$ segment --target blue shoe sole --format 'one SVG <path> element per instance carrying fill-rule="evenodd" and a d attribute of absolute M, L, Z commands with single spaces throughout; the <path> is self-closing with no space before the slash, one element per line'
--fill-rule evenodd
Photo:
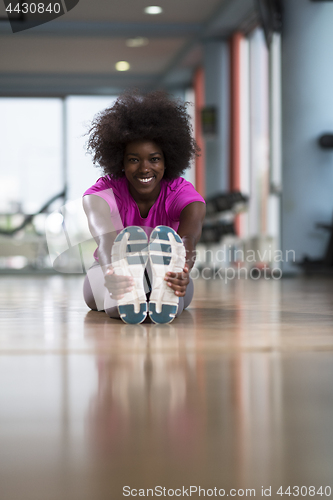
<path fill-rule="evenodd" d="M 152 321 L 157 324 L 164 324 L 169 323 L 173 321 L 177 313 L 178 309 L 178 304 L 176 305 L 162 304 L 162 309 L 160 313 L 159 314 L 156 310 L 156 303 L 154 302 L 149 302 L 149 315 Z"/>
<path fill-rule="evenodd" d="M 141 323 L 146 319 L 148 310 L 147 304 L 146 302 L 144 303 L 140 303 L 140 312 L 136 313 L 134 309 L 134 304 L 118 305 L 118 309 L 120 317 L 125 323 L 130 324 L 137 324 Z"/>

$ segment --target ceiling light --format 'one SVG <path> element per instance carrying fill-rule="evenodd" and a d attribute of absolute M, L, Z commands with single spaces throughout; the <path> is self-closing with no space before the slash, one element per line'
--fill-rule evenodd
<path fill-rule="evenodd" d="M 116 70 L 119 71 L 126 71 L 130 69 L 130 64 L 126 61 L 118 61 L 115 65 Z"/>
<path fill-rule="evenodd" d="M 157 6 L 149 6 L 144 9 L 144 13 L 152 15 L 160 14 L 164 11 L 163 10 L 161 7 Z"/>
<path fill-rule="evenodd" d="M 135 38 L 131 38 L 126 40 L 126 45 L 129 47 L 139 47 L 147 45 L 149 42 L 148 38 L 141 37 L 137 37 Z"/>

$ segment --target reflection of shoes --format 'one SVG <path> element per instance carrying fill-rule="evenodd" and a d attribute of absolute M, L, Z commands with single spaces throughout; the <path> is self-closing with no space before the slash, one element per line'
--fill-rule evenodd
<path fill-rule="evenodd" d="M 141 323 L 147 317 L 147 307 L 146 296 L 143 283 L 144 272 L 148 258 L 148 239 L 146 233 L 139 226 L 131 226 L 122 230 L 117 236 L 112 248 L 112 264 L 115 274 L 121 276 L 131 276 L 134 280 L 134 286 L 131 292 L 126 293 L 122 299 L 118 300 L 118 310 L 121 318 L 125 323 L 136 324 Z"/>
<path fill-rule="evenodd" d="M 179 297 L 175 295 L 174 291 L 169 287 L 164 279 L 167 272 L 182 272 L 184 268 L 186 251 L 184 246 L 180 237 L 172 228 L 165 226 L 157 226 L 151 234 L 149 246 L 149 256 L 151 264 L 153 279 L 152 290 L 149 302 L 149 315 L 153 322 L 158 323 L 170 323 L 177 316 Z"/>

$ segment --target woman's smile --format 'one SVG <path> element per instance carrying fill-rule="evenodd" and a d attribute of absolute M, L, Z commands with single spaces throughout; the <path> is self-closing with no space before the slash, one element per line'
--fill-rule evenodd
<path fill-rule="evenodd" d="M 138 179 L 141 183 L 146 184 L 151 183 L 151 181 L 156 177 L 152 176 L 150 177 L 144 178 L 138 177 Z"/>

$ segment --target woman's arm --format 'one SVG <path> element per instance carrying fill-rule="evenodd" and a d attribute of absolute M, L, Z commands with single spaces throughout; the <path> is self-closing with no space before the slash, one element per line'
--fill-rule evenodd
<path fill-rule="evenodd" d="M 115 238 L 117 234 L 112 221 L 110 207 L 104 199 L 96 195 L 87 195 L 83 197 L 83 207 L 88 220 L 89 229 L 91 233 L 98 245 L 98 256 L 99 262 L 102 267 L 107 266 L 111 264 L 111 249 Z"/>
<path fill-rule="evenodd" d="M 113 224 L 109 205 L 104 199 L 96 195 L 87 195 L 83 197 L 83 207 L 87 217 L 90 231 L 98 245 L 98 260 L 103 272 L 105 279 L 105 285 L 114 299 L 120 299 L 124 294 L 132 289 L 133 280 L 129 277 L 115 275 L 111 263 L 111 251 L 113 243 L 117 235 L 116 229 Z"/>
<path fill-rule="evenodd" d="M 177 232 L 182 239 L 186 250 L 186 261 L 189 271 L 191 270 L 194 264 L 196 255 L 195 252 L 196 246 L 201 237 L 202 227 L 206 212 L 206 207 L 204 203 L 198 201 L 188 204 L 182 211 L 180 215 L 180 224 Z"/>
<path fill-rule="evenodd" d="M 180 296 L 184 296 L 186 292 L 186 288 L 189 282 L 189 273 L 194 264 L 196 255 L 196 247 L 201 235 L 203 222 L 206 212 L 206 207 L 204 203 L 199 201 L 188 204 L 183 210 L 180 215 L 180 222 L 178 230 L 178 234 L 182 238 L 186 251 L 186 263 L 182 273 L 167 273 L 165 279 L 170 287 L 174 290 L 176 295 Z"/>

